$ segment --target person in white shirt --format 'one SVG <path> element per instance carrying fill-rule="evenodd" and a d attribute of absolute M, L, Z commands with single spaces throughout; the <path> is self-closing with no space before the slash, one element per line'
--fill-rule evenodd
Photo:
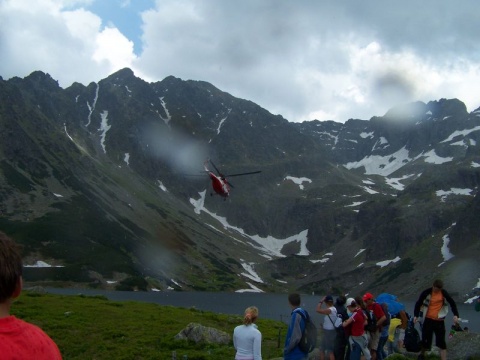
<path fill-rule="evenodd" d="M 255 323 L 255 322 L 258 317 L 258 309 L 252 305 L 245 310 L 244 320 L 244 324 L 235 327 L 233 335 L 233 343 L 236 350 L 235 360 L 262 360 L 261 351 L 261 346 L 262 336 Z"/>
<path fill-rule="evenodd" d="M 336 330 L 334 325 L 336 321 L 337 317 L 337 311 L 334 305 L 334 300 L 331 295 L 327 295 L 319 302 L 316 308 L 316 312 L 325 315 L 324 320 L 322 325 L 323 333 L 321 345 L 320 350 L 320 359 L 323 360 L 325 359 L 325 355 L 327 355 L 329 360 L 335 360 L 334 355 L 334 344 L 336 336 Z M 321 308 L 324 303 L 326 304 L 326 308 Z"/>

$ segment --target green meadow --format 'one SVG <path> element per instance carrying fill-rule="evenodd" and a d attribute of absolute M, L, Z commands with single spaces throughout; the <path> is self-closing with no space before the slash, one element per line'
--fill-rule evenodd
<path fill-rule="evenodd" d="M 225 345 L 199 344 L 174 339 L 175 335 L 192 322 L 224 331 L 232 335 L 234 327 L 242 323 L 243 316 L 220 314 L 189 308 L 183 308 L 138 302 L 125 302 L 111 301 L 102 296 L 65 296 L 24 291 L 14 303 L 11 310 L 11 314 L 39 326 L 52 337 L 59 347 L 64 359 L 133 359 L 137 360 L 148 359 L 171 359 L 174 351 L 177 359 L 233 359 L 235 354 L 233 344 Z M 262 346 L 263 358 L 268 359 L 282 356 L 283 343 L 286 332 L 286 325 L 281 322 L 260 318 L 257 323 L 263 337 Z"/>

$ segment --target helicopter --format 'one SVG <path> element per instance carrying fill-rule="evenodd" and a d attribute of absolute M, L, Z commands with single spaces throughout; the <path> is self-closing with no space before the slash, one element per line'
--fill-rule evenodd
<path fill-rule="evenodd" d="M 212 187 L 216 194 L 220 195 L 222 197 L 226 200 L 230 193 L 230 189 L 235 187 L 225 178 L 230 177 L 248 175 L 256 174 L 262 171 L 257 171 L 241 173 L 232 174 L 228 175 L 222 174 L 214 163 L 208 158 L 204 163 L 204 171 L 208 174 L 210 178 L 212 183 Z M 216 174 L 207 167 L 211 164 L 215 170 L 217 174 Z M 209 195 L 213 196 L 214 194 L 213 192 Z"/>

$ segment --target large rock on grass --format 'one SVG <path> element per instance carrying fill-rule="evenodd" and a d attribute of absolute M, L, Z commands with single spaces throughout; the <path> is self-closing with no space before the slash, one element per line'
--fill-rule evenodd
<path fill-rule="evenodd" d="M 457 332 L 452 338 L 447 340 L 447 345 L 448 359 L 455 360 L 480 359 L 480 334 L 475 333 L 463 332 Z"/>
<path fill-rule="evenodd" d="M 204 326 L 200 324 L 196 323 L 190 323 L 174 337 L 178 340 L 190 340 L 196 343 L 204 343 L 225 344 L 225 345 L 230 343 L 231 339 L 230 335 L 225 332 L 219 330 L 214 328 Z"/>

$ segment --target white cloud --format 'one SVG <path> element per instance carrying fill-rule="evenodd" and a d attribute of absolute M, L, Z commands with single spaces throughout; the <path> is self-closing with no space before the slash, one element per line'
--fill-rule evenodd
<path fill-rule="evenodd" d="M 182 78 L 207 81 L 235 96 L 251 100 L 275 114 L 280 114 L 292 121 L 333 119 L 342 122 L 352 117 L 365 119 L 382 114 L 399 103 L 421 100 L 425 102 L 442 98 L 460 98 L 470 111 L 480 105 L 477 94 L 480 90 L 480 58 L 475 26 L 478 7 L 476 0 L 465 0 L 460 7 L 447 0 L 425 0 L 422 7 L 412 0 L 396 3 L 359 3 L 353 0 L 342 2 L 295 2 L 275 0 L 231 2 L 215 0 L 163 0 L 140 5 L 130 0 L 111 1 L 107 6 L 99 0 L 1 0 L 0 5 L 0 54 L 0 76 L 7 79 L 13 76 L 23 77 L 36 70 L 47 72 L 65 88 L 75 81 L 86 84 L 99 80 L 124 67 L 131 67 L 137 75 L 148 81 L 159 81 L 170 75 Z M 131 16 L 117 16 L 113 21 L 115 13 Z"/>
<path fill-rule="evenodd" d="M 5 78 L 16 76 L 24 77 L 37 69 L 50 74 L 63 87 L 68 87 L 75 81 L 87 84 L 93 81 L 97 81 L 124 67 L 134 67 L 133 43 L 123 36 L 116 28 L 102 26 L 102 20 L 98 16 L 82 8 L 72 9 L 72 6 L 85 5 L 89 2 L 74 2 L 50 0 L 30 1 L 3 0 L 0 4 L 0 31 L 2 38 L 0 45 L 0 51 L 2 58 L 0 65 L 0 75 Z"/>
<path fill-rule="evenodd" d="M 107 27 L 96 36 L 96 48 L 91 58 L 100 64 L 104 63 L 108 65 L 112 72 L 119 69 L 127 67 L 131 67 L 136 57 L 133 53 L 133 43 L 127 39 L 120 33 L 118 29 Z"/>

